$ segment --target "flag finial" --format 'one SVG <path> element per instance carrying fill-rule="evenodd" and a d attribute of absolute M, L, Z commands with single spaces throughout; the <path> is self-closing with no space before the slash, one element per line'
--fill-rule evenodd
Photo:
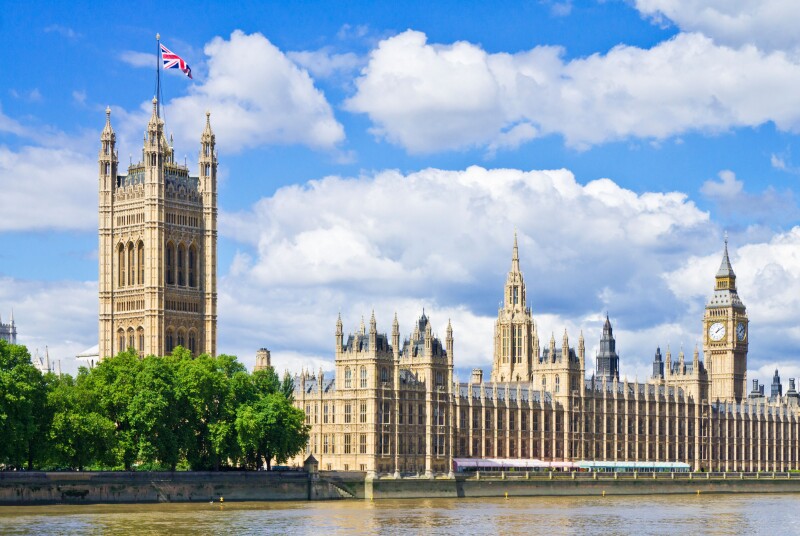
<path fill-rule="evenodd" d="M 158 32 L 156 35 L 156 39 L 159 40 L 160 40 L 160 35 Z"/>

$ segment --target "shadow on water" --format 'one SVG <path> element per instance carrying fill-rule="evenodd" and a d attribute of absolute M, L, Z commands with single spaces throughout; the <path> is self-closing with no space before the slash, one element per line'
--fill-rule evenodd
<path fill-rule="evenodd" d="M 795 515 L 800 507 L 800 495 L 742 495 L 712 495 L 500 498 L 478 499 L 418 499 L 366 501 L 244 503 L 176 503 L 172 504 L 0 507 L 0 533 L 5 534 L 285 534 L 316 534 L 324 536 L 343 534 L 559 534 L 689 534 L 700 533 L 718 535 L 757 533 L 800 534 L 800 519 Z"/>

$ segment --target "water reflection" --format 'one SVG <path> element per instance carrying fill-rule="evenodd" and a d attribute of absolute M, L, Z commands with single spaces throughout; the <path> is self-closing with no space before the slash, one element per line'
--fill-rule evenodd
<path fill-rule="evenodd" d="M 686 495 L 664 496 L 544 497 L 497 499 L 424 499 L 380 501 L 336 501 L 328 502 L 189 504 L 0 507 L 0 534 L 192 534 L 312 534 L 326 536 L 342 534 L 501 534 L 505 535 L 552 534 L 705 534 L 722 535 L 752 533 L 800 534 L 800 519 L 794 515 L 800 508 L 800 495 Z"/>

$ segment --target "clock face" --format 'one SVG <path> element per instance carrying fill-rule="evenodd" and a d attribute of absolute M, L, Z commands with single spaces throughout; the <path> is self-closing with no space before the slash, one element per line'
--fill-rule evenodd
<path fill-rule="evenodd" d="M 739 322 L 737 326 L 737 330 L 736 331 L 738 340 L 740 341 L 744 341 L 746 337 L 746 328 L 743 322 Z"/>
<path fill-rule="evenodd" d="M 720 322 L 716 322 L 709 327 L 709 338 L 713 341 L 720 341 L 725 335 L 726 330 L 724 324 Z"/>

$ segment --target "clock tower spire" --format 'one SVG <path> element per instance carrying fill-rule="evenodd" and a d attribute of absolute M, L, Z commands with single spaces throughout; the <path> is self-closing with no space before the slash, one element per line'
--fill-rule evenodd
<path fill-rule="evenodd" d="M 739 401 L 746 397 L 746 378 L 748 339 L 748 321 L 745 307 L 738 294 L 736 287 L 736 277 L 729 258 L 727 233 L 726 235 L 722 262 L 716 275 L 714 292 L 706 306 L 703 323 L 704 327 L 704 339 L 703 350 L 710 376 L 709 397 L 710 401 L 720 400 Z"/>

